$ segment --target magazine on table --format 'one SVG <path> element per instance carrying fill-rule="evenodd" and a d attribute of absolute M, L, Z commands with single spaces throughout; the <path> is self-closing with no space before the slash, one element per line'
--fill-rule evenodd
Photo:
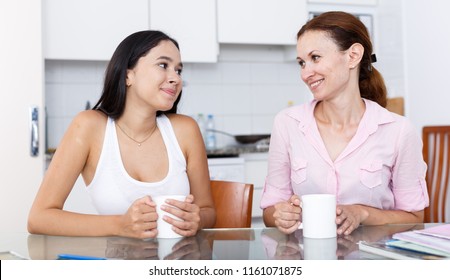
<path fill-rule="evenodd" d="M 420 230 L 414 230 L 414 232 L 422 234 L 446 239 L 450 240 L 450 224 L 445 224 L 443 225 L 435 226 Z"/>
<path fill-rule="evenodd" d="M 393 247 L 404 249 L 408 250 L 413 251 L 430 254 L 434 255 L 438 255 L 443 257 L 450 258 L 450 253 L 445 252 L 440 250 L 438 250 L 425 246 L 424 246 L 414 243 L 401 240 L 400 240 L 393 239 L 386 242 L 386 245 Z"/>
<path fill-rule="evenodd" d="M 363 241 L 359 243 L 360 250 L 368 252 L 392 259 L 450 259 L 450 224 L 444 224 L 423 229 L 407 231 L 393 234 L 391 240 L 386 240 L 375 242 L 367 242 Z"/>
<path fill-rule="evenodd" d="M 450 239 L 438 237 L 423 233 L 429 231 L 433 232 L 432 228 L 428 228 L 420 232 L 414 231 L 410 231 L 395 233 L 392 237 L 399 240 L 405 241 L 434 249 L 445 252 L 450 254 Z"/>
<path fill-rule="evenodd" d="M 449 259 L 443 256 L 434 254 L 416 251 L 411 250 L 392 246 L 388 245 L 386 241 L 371 242 L 362 241 L 358 242 L 359 250 L 380 256 L 390 259 L 401 260 L 436 260 Z"/>

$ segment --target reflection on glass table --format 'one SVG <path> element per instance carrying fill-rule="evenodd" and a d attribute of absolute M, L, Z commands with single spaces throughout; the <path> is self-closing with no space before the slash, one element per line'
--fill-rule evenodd
<path fill-rule="evenodd" d="M 200 231 L 196 236 L 172 239 L 151 239 L 145 240 L 117 237 L 66 237 L 60 236 L 26 235 L 22 239 L 16 237 L 18 244 L 12 244 L 8 250 L 15 250 L 22 247 L 24 242 L 28 249 L 29 259 L 57 259 L 58 254 L 68 254 L 97 257 L 110 259 L 141 260 L 179 260 L 183 259 L 194 260 L 278 260 L 325 259 L 329 260 L 342 259 L 373 259 L 378 257 L 358 250 L 358 241 L 372 242 L 390 239 L 394 233 L 424 228 L 425 224 L 410 224 L 407 225 L 361 226 L 349 236 L 340 236 L 336 238 L 314 239 L 303 238 L 301 229 L 289 235 L 283 234 L 275 228 L 241 229 L 209 229 Z"/>
<path fill-rule="evenodd" d="M 394 233 L 423 228 L 423 225 L 409 224 L 407 225 L 364 226 L 361 226 L 349 236 L 338 236 L 335 238 L 324 238 L 320 239 L 304 238 L 300 229 L 290 235 L 286 235 L 278 231 L 271 229 L 266 229 L 262 231 L 262 240 L 266 253 L 267 259 L 295 259 L 318 260 L 351 259 L 362 259 L 371 258 L 373 257 L 364 252 L 359 251 L 358 246 L 359 241 L 373 242 L 383 240 L 389 240 Z"/>

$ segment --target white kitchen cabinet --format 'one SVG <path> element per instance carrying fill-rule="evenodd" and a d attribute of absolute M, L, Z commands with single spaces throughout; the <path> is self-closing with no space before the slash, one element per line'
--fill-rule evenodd
<path fill-rule="evenodd" d="M 263 189 L 267 172 L 268 164 L 268 153 L 251 153 L 247 154 L 243 154 L 239 155 L 245 159 L 245 182 L 250 183 L 254 185 L 253 199 L 252 206 L 252 218 L 262 218 L 262 209 L 260 209 L 260 203 Z"/>
<path fill-rule="evenodd" d="M 219 43 L 246 44 L 288 45 L 296 45 L 296 35 L 301 26 L 307 21 L 307 15 L 306 0 L 281 0 L 277 1 L 269 0 L 217 0 L 218 28 L 218 37 Z"/>
<path fill-rule="evenodd" d="M 118 44 L 127 36 L 135 32 L 147 29 L 149 28 L 149 15 L 148 0 L 132 0 L 128 1 L 120 0 L 43 0 L 44 57 L 47 59 L 80 60 L 109 60 Z"/>
<path fill-rule="evenodd" d="M 243 158 L 233 157 L 228 158 L 208 158 L 208 166 L 211 180 L 219 180 L 239 182 L 245 182 L 245 161 Z"/>
<path fill-rule="evenodd" d="M 371 6 L 377 5 L 378 0 L 308 0 L 308 3 L 330 4 L 339 4 L 352 5 Z"/>
<path fill-rule="evenodd" d="M 218 52 L 219 47 L 217 42 L 216 15 L 216 0 L 150 0 L 150 28 L 163 31 L 179 42 L 182 60 L 184 62 L 217 62 Z"/>

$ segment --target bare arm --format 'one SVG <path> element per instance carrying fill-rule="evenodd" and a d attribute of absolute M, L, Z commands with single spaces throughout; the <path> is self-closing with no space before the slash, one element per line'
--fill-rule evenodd
<path fill-rule="evenodd" d="M 29 215 L 28 224 L 28 229 L 31 233 L 61 235 L 86 235 L 91 236 L 108 235 L 112 235 L 116 234 L 116 230 L 113 225 L 118 221 L 119 217 L 110 216 L 108 217 L 98 217 L 94 215 L 83 215 L 62 210 L 65 202 L 72 189 L 75 182 L 86 163 L 90 150 L 90 143 L 92 136 L 88 134 L 87 130 L 89 122 L 90 114 L 82 113 L 74 119 L 63 138 L 53 158 L 42 182 Z"/>
<path fill-rule="evenodd" d="M 419 223 L 423 222 L 424 215 L 424 211 L 409 212 L 400 210 L 383 210 L 363 205 L 337 205 L 337 215 L 336 222 L 338 225 L 338 234 L 343 234 L 348 235 L 361 224 L 366 225 L 372 225 L 395 224 Z"/>
<path fill-rule="evenodd" d="M 68 129 L 59 146 L 45 175 L 30 212 L 28 220 L 28 229 L 30 233 L 73 236 L 108 236 L 117 235 L 142 238 L 147 238 L 155 235 L 155 231 L 145 231 L 143 221 L 152 215 L 152 203 L 149 198 L 136 201 L 130 208 L 126 215 L 89 215 L 63 211 L 64 204 L 73 187 L 76 180 L 87 164 L 88 160 L 97 149 L 93 147 L 103 140 L 104 129 L 99 128 L 106 125 L 106 117 L 97 111 L 85 111 L 76 116 Z M 140 229 L 136 223 L 132 223 L 132 215 L 139 216 L 142 221 Z"/>
<path fill-rule="evenodd" d="M 171 115 L 170 118 L 179 142 L 185 156 L 187 163 L 187 172 L 194 204 L 198 206 L 200 211 L 199 214 L 200 218 L 197 230 L 204 228 L 210 228 L 214 225 L 216 216 L 210 185 L 209 172 L 205 147 L 201 133 L 195 120 L 189 117 L 181 115 Z"/>

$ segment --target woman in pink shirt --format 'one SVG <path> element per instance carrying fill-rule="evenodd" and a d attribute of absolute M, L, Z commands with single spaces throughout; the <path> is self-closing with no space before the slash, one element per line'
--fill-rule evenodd
<path fill-rule="evenodd" d="M 360 225 L 376 225 L 394 223 L 415 223 L 423 221 L 423 210 L 429 203 L 425 179 L 426 165 L 422 156 L 422 141 L 413 126 L 406 118 L 386 110 L 386 89 L 382 76 L 372 65 L 376 60 L 368 32 L 364 24 L 351 14 L 340 12 L 326 12 L 308 22 L 299 30 L 297 37 L 297 59 L 301 69 L 301 78 L 315 97 L 311 103 L 287 108 L 276 116 L 272 133 L 269 155 L 269 166 L 261 206 L 264 210 L 264 221 L 267 226 L 275 226 L 284 233 L 291 233 L 299 227 L 301 220 L 300 196 L 305 194 L 322 193 L 335 194 L 337 199 L 336 220 L 338 234 L 348 235 Z"/>

